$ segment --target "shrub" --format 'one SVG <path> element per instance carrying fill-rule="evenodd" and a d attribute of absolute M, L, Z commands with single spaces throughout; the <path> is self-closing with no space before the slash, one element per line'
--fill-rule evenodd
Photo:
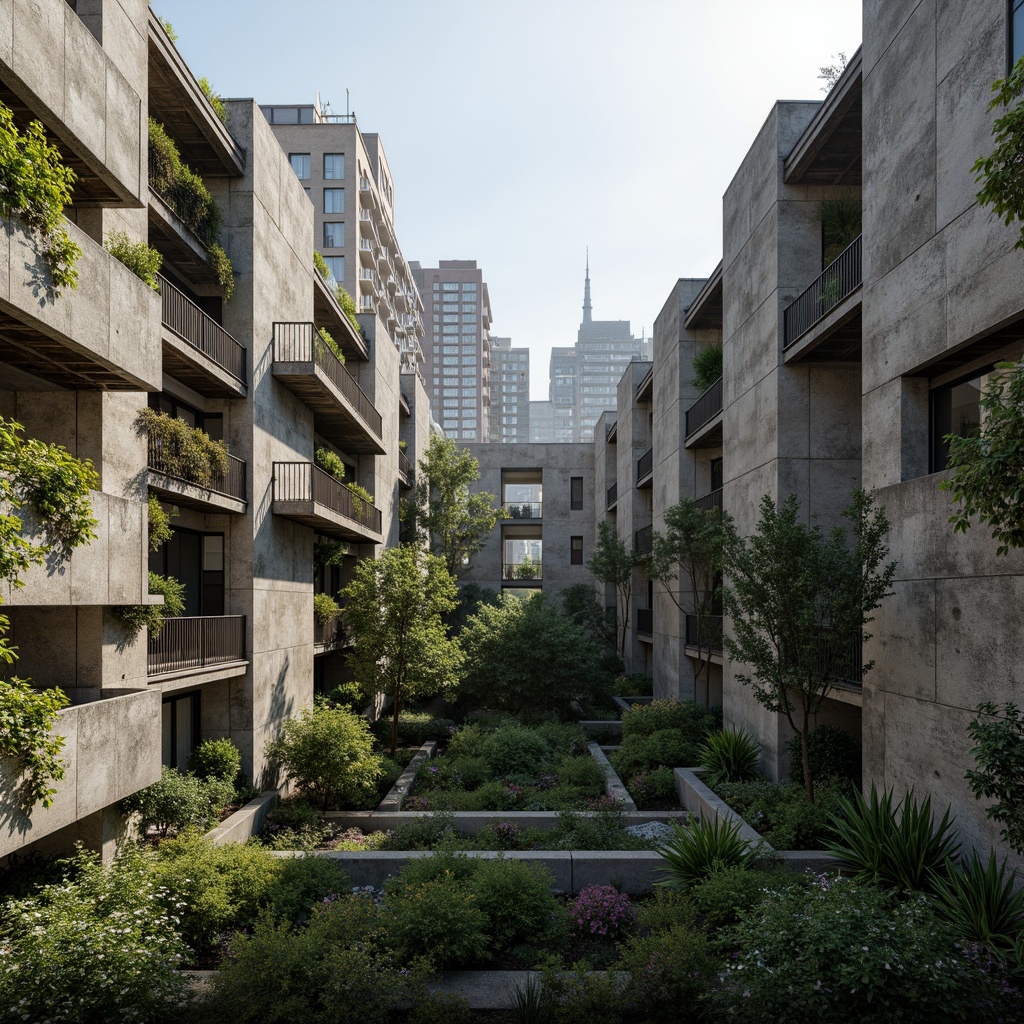
<path fill-rule="evenodd" d="M 318 333 L 320 338 L 335 357 L 342 363 L 346 363 L 346 358 L 342 349 L 330 333 L 324 328 L 318 328 Z"/>
<path fill-rule="evenodd" d="M 266 904 L 276 920 L 298 925 L 305 925 L 312 916 L 315 905 L 321 904 L 324 899 L 346 893 L 350 890 L 351 881 L 338 861 L 316 856 L 287 858 L 278 876 L 269 886 L 266 892 Z"/>
<path fill-rule="evenodd" d="M 945 876 L 960 846 L 951 822 L 948 808 L 937 826 L 933 820 L 930 797 L 919 805 L 911 793 L 894 806 L 893 790 L 884 791 L 880 796 L 873 784 L 869 802 L 859 793 L 854 793 L 854 801 L 840 797 L 840 811 L 831 816 L 835 837 L 826 847 L 856 880 L 879 883 L 904 890 L 925 891 L 932 889 L 935 876 Z"/>
<path fill-rule="evenodd" d="M 200 955 L 213 950 L 220 934 L 253 926 L 268 903 L 271 888 L 281 877 L 286 862 L 273 857 L 268 851 L 257 845 L 229 844 L 217 847 L 198 834 L 187 834 L 163 842 L 157 847 L 151 870 L 159 883 L 166 891 L 167 907 L 177 907 L 182 933 L 187 943 Z"/>
<path fill-rule="evenodd" d="M 303 709 L 298 717 L 284 721 L 280 739 L 271 745 L 270 754 L 284 766 L 287 778 L 295 782 L 312 801 L 325 809 L 334 804 L 361 804 L 376 795 L 375 785 L 382 773 L 381 760 L 373 754 L 373 738 L 365 719 L 343 708 L 330 707 L 322 698 L 316 698 L 312 709 Z"/>
<path fill-rule="evenodd" d="M 173 530 L 170 525 L 170 516 L 177 515 L 177 510 L 173 508 L 170 515 L 164 509 L 155 495 L 151 494 L 148 497 L 148 538 L 150 551 L 155 552 L 173 536 Z"/>
<path fill-rule="evenodd" d="M 662 870 L 668 877 L 656 885 L 677 889 L 685 889 L 707 878 L 714 872 L 728 867 L 749 868 L 757 856 L 757 849 L 751 849 L 739 833 L 739 824 L 715 818 L 702 818 L 691 821 L 687 829 L 672 822 L 674 836 L 657 850 L 667 862 Z"/>
<path fill-rule="evenodd" d="M 553 880 L 549 871 L 539 865 L 522 861 L 500 858 L 492 860 L 480 860 L 468 883 L 475 905 L 486 917 L 484 932 L 492 949 L 497 950 L 507 949 L 519 942 L 535 942 L 558 912 L 558 905 L 552 893 Z"/>
<path fill-rule="evenodd" d="M 472 1017 L 469 1002 L 463 997 L 449 993 L 430 992 L 418 998 L 408 1016 L 406 1024 L 470 1024 Z"/>
<path fill-rule="evenodd" d="M 631 673 L 618 676 L 615 681 L 614 691 L 617 695 L 625 697 L 634 696 L 651 696 L 653 688 L 653 679 L 645 673 Z"/>
<path fill-rule="evenodd" d="M 365 703 L 363 689 L 357 681 L 351 681 L 340 684 L 326 694 L 325 698 L 328 703 L 337 707 L 343 707 L 358 712 Z"/>
<path fill-rule="evenodd" d="M 361 335 L 362 329 L 358 321 L 355 300 L 339 282 L 336 287 L 336 296 L 340 307 L 346 318 L 356 333 Z"/>
<path fill-rule="evenodd" d="M 464 726 L 453 734 L 448 744 L 447 753 L 449 757 L 483 757 L 485 748 L 490 738 L 488 733 L 477 723 L 471 723 Z"/>
<path fill-rule="evenodd" d="M 667 931 L 677 926 L 692 928 L 697 924 L 697 908 L 692 898 L 692 893 L 663 888 L 655 888 L 651 898 L 640 903 L 637 909 L 637 928 L 641 933 L 645 931 L 653 933 Z"/>
<path fill-rule="evenodd" d="M 229 471 L 228 449 L 223 441 L 214 441 L 207 433 L 163 412 L 146 407 L 139 410 L 135 428 L 148 437 L 151 449 L 156 451 L 160 471 L 207 488 Z"/>
<path fill-rule="evenodd" d="M 76 263 L 82 251 L 71 239 L 63 225 L 63 208 L 72 202 L 72 189 L 77 177 L 71 168 L 64 166 L 58 147 L 49 143 L 42 124 L 35 120 L 29 122 L 23 133 L 19 133 L 10 108 L 0 102 L 0 213 L 5 219 L 17 217 L 33 236 L 39 256 L 48 265 L 50 290 L 57 296 L 64 287 L 77 288 Z"/>
<path fill-rule="evenodd" d="M 314 250 L 313 255 L 313 261 L 314 269 L 325 281 L 331 277 L 330 271 L 325 259 L 319 251 Z"/>
<path fill-rule="evenodd" d="M 148 577 L 148 593 L 163 596 L 164 605 L 136 605 L 115 607 L 115 612 L 130 642 L 136 638 L 143 628 L 148 628 L 150 638 L 158 636 L 163 627 L 167 616 L 173 617 L 181 615 L 185 609 L 185 586 L 172 577 L 149 572 Z"/>
<path fill-rule="evenodd" d="M 177 969 L 189 953 L 178 933 L 173 919 L 179 907 L 165 908 L 155 880 L 144 870 L 138 854 L 126 847 L 108 870 L 103 868 L 94 854 L 81 851 L 68 863 L 63 881 L 40 888 L 33 896 L 8 902 L 0 911 L 0 1018 L 6 1021 L 43 1021 L 60 1024 L 113 1020 L 155 1021 L 164 1018 L 168 1008 L 184 1002 L 187 980 Z"/>
<path fill-rule="evenodd" d="M 708 733 L 721 726 L 715 713 L 692 701 L 683 701 L 672 698 L 656 699 L 648 704 L 634 705 L 622 715 L 623 739 L 633 736 L 649 736 L 656 732 L 664 730 L 680 730 L 688 741 L 695 745 L 700 744 Z"/>
<path fill-rule="evenodd" d="M 986 816 L 1002 824 L 1001 837 L 1017 852 L 1024 855 L 1024 792 L 1020 783 L 1024 776 L 1024 717 L 1015 704 L 996 705 L 990 702 L 978 706 L 978 715 L 991 716 L 973 720 L 967 727 L 968 734 L 974 745 L 971 751 L 979 770 L 968 770 L 966 778 L 976 798 L 986 797 L 994 801 L 986 810 Z"/>
<path fill-rule="evenodd" d="M 541 1024 L 551 1018 L 558 1024 L 620 1024 L 624 1021 L 637 1019 L 631 1014 L 622 995 L 626 980 L 616 972 L 593 972 L 586 961 L 573 965 L 573 970 L 561 970 L 551 966 L 545 968 L 542 975 L 542 990 L 531 1003 L 539 1008 L 539 1013 L 533 1019 Z M 552 1007 L 554 1016 L 550 1018 L 543 1017 L 546 1007 Z"/>
<path fill-rule="evenodd" d="M 206 77 L 202 77 L 198 81 L 201 90 L 209 102 L 219 120 L 226 125 L 228 121 L 228 112 L 221 96 L 215 92 Z"/>
<path fill-rule="evenodd" d="M 403 824 L 389 833 L 380 848 L 386 850 L 431 850 L 438 844 L 454 836 L 456 831 L 454 817 L 451 813 L 437 812 Z"/>
<path fill-rule="evenodd" d="M 108 234 L 103 245 L 106 251 L 130 270 L 153 290 L 159 292 L 158 274 L 163 262 L 163 258 L 159 251 L 151 247 L 144 241 L 133 241 L 125 231 L 113 231 Z"/>
<path fill-rule="evenodd" d="M 314 826 L 320 823 L 319 810 L 304 797 L 294 796 L 279 801 L 273 808 L 268 817 L 268 821 L 278 826 L 291 827 L 297 827 Z"/>
<path fill-rule="evenodd" d="M 402 711 L 398 717 L 398 734 L 401 742 L 414 746 L 419 746 L 428 741 L 444 742 L 449 739 L 455 726 L 450 719 L 436 717 L 424 712 Z M 390 721 L 382 718 L 375 723 L 374 730 L 385 741 L 390 739 Z"/>
<path fill-rule="evenodd" d="M 782 1021 L 857 1021 L 863 1024 L 890 1022 L 949 1022 L 990 1018 L 999 991 L 976 963 L 955 946 L 951 934 L 935 917 L 926 897 L 918 895 L 902 903 L 874 887 L 825 877 L 813 887 L 774 892 L 746 915 L 736 929 L 737 953 L 726 962 L 722 989 L 716 999 L 727 1019 L 741 1022 Z"/>
<path fill-rule="evenodd" d="M 38 691 L 26 680 L 0 680 L 0 756 L 15 759 L 19 778 L 13 797 L 25 814 L 38 802 L 44 807 L 51 807 L 56 789 L 50 784 L 65 777 L 64 763 L 60 755 L 64 745 L 64 737 L 50 733 L 58 721 L 60 711 L 71 702 L 59 687 Z"/>
<path fill-rule="evenodd" d="M 691 382 L 693 386 L 702 392 L 707 390 L 713 384 L 722 377 L 723 355 L 721 344 L 710 344 L 701 348 L 693 358 L 692 365 L 694 376 Z"/>
<path fill-rule="evenodd" d="M 570 922 L 575 933 L 587 937 L 601 937 L 618 938 L 631 930 L 635 921 L 636 913 L 628 896 L 610 885 L 592 885 L 581 890 L 572 904 L 570 910 Z"/>
<path fill-rule="evenodd" d="M 767 889 L 778 889 L 801 883 L 799 876 L 790 874 L 785 867 L 779 871 L 750 870 L 740 867 L 729 867 L 713 871 L 710 875 L 690 888 L 689 894 L 700 913 L 705 931 L 712 933 L 736 923 L 743 912 L 748 912 L 759 903 Z"/>
<path fill-rule="evenodd" d="M 553 767 L 561 785 L 587 791 L 588 795 L 597 796 L 604 792 L 605 786 L 605 778 L 604 771 L 594 758 L 588 755 L 575 757 L 569 756 L 564 757 Z"/>
<path fill-rule="evenodd" d="M 716 791 L 745 821 L 758 831 L 765 840 L 777 849 L 822 849 L 834 834 L 830 823 L 832 814 L 839 810 L 841 797 L 849 790 L 849 785 L 832 780 L 817 787 L 813 805 L 809 802 L 804 788 L 793 784 L 779 785 L 763 779 L 753 782 L 717 785 Z"/>
<path fill-rule="evenodd" d="M 680 1019 L 682 1007 L 687 1009 L 689 1020 L 699 1016 L 699 1002 L 717 978 L 719 964 L 704 934 L 692 928 L 677 925 L 654 935 L 630 938 L 621 948 L 617 969 L 627 972 L 628 980 L 623 996 L 635 1015 L 627 1019 L 641 1019 L 649 1024 L 676 1024 Z"/>
<path fill-rule="evenodd" d="M 152 827 L 164 838 L 173 831 L 207 827 L 214 818 L 210 790 L 204 781 L 190 775 L 180 773 L 174 769 L 164 766 L 159 781 L 135 793 L 121 801 L 121 809 L 126 813 L 138 813 L 141 830 L 145 831 Z"/>
<path fill-rule="evenodd" d="M 756 778 L 760 749 L 759 740 L 748 732 L 723 729 L 708 735 L 699 752 L 699 763 L 705 772 L 705 780 L 709 786 L 714 787 L 721 784 L 748 781 Z"/>
<path fill-rule="evenodd" d="M 668 766 L 663 766 L 635 774 L 630 778 L 628 788 L 639 809 L 654 809 L 663 805 L 677 803 L 674 769 Z"/>
<path fill-rule="evenodd" d="M 320 626 L 325 626 L 341 612 L 341 606 L 327 593 L 314 593 L 313 600 L 313 614 L 314 622 Z"/>
<path fill-rule="evenodd" d="M 834 726 L 825 725 L 816 729 L 808 735 L 808 751 L 811 773 L 816 784 L 829 778 L 848 780 L 859 787 L 861 774 L 861 754 L 859 746 L 850 734 Z M 794 735 L 786 746 L 790 759 L 790 781 L 802 787 L 804 783 L 800 735 Z"/>
<path fill-rule="evenodd" d="M 346 467 L 339 455 L 330 449 L 320 447 L 315 450 L 314 461 L 322 470 L 340 481 L 344 480 L 346 475 Z"/>
<path fill-rule="evenodd" d="M 482 753 L 491 772 L 499 778 L 515 775 L 526 775 L 533 774 L 550 760 L 551 754 L 550 748 L 543 738 L 531 730 L 515 727 L 503 727 L 493 734 L 484 746 Z"/>
<path fill-rule="evenodd" d="M 201 779 L 217 779 L 228 782 L 233 785 L 241 770 L 241 755 L 236 745 L 228 738 L 204 740 L 195 748 L 189 757 L 187 766 L 190 773 Z"/>
<path fill-rule="evenodd" d="M 665 728 L 648 735 L 631 734 L 625 737 L 619 750 L 612 753 L 609 759 L 621 778 L 630 778 L 641 772 L 646 772 L 659 767 L 684 767 L 695 764 L 698 758 L 698 748 L 686 735 L 684 731 L 672 728 Z"/>

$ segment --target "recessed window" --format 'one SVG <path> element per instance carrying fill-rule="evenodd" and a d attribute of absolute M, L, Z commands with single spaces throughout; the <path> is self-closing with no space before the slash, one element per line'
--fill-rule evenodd
<path fill-rule="evenodd" d="M 1024 54 L 1024 0 L 1011 0 L 1010 21 L 1010 59 L 1011 68 Z"/>
<path fill-rule="evenodd" d="M 323 246 L 327 248 L 335 248 L 344 247 L 344 222 L 325 222 L 323 226 L 324 232 Z"/>
<path fill-rule="evenodd" d="M 344 256 L 324 256 L 330 274 L 336 283 L 342 283 L 344 280 Z"/>
<path fill-rule="evenodd" d="M 324 196 L 324 214 L 331 214 L 344 213 L 344 188 L 324 188 L 323 192 Z"/>
<path fill-rule="evenodd" d="M 344 160 L 344 154 L 324 154 L 323 177 L 328 180 L 332 180 L 343 179 L 345 175 Z"/>
<path fill-rule="evenodd" d="M 571 555 L 570 564 L 575 565 L 583 565 L 583 536 L 571 536 Z"/>
<path fill-rule="evenodd" d="M 583 510 L 583 477 L 572 477 L 570 481 L 570 510 Z"/>
<path fill-rule="evenodd" d="M 289 155 L 289 159 L 292 169 L 300 180 L 308 180 L 311 176 L 311 165 L 310 154 L 299 154 L 293 153 Z"/>
<path fill-rule="evenodd" d="M 969 379 L 933 390 L 930 395 L 931 448 L 930 453 L 930 472 L 939 472 L 945 470 L 947 466 L 949 447 L 946 437 L 950 435 L 961 437 L 969 437 L 977 434 L 981 420 L 980 398 L 987 374 L 980 374 Z"/>

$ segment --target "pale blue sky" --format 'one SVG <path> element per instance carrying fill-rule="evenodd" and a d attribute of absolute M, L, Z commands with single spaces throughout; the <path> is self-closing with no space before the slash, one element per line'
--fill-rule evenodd
<path fill-rule="evenodd" d="M 495 333 L 531 348 L 531 396 L 546 399 L 550 347 L 573 344 L 581 313 L 585 249 L 589 245 L 595 319 L 627 319 L 648 334 L 677 277 L 706 277 L 721 257 L 721 196 L 775 99 L 821 99 L 819 68 L 841 50 L 851 55 L 861 41 L 861 4 L 855 0 L 555 0 L 216 0 L 154 0 L 154 10 L 173 24 L 180 49 L 197 76 L 207 76 L 219 94 L 280 103 L 313 101 L 317 92 L 343 113 L 346 87 L 362 130 L 381 134 L 395 180 L 397 235 L 406 258 L 434 266 L 439 259 L 477 259 L 490 288 Z"/>

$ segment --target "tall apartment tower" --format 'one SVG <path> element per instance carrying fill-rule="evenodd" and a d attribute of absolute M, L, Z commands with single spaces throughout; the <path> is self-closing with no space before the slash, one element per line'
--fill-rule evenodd
<path fill-rule="evenodd" d="M 422 360 L 423 308 L 410 269 L 402 255 L 395 232 L 394 215 L 394 183 L 381 139 L 376 133 L 361 133 L 354 114 L 334 115 L 318 104 L 312 105 L 261 105 L 261 110 L 272 129 L 313 206 L 314 248 L 322 254 L 333 279 L 353 296 L 359 313 L 376 313 L 401 354 L 403 371 L 412 373 Z"/>
<path fill-rule="evenodd" d="M 424 303 L 424 375 L 434 415 L 447 436 L 466 442 L 488 441 L 490 418 L 489 370 L 491 313 L 488 289 L 475 260 L 441 260 L 436 268 L 423 267 L 414 260 L 410 265 Z"/>
<path fill-rule="evenodd" d="M 529 364 L 529 350 L 525 347 L 513 348 L 511 338 L 491 337 L 490 344 L 491 414 L 490 419 L 490 440 L 494 442 L 525 443 L 530 440 Z"/>

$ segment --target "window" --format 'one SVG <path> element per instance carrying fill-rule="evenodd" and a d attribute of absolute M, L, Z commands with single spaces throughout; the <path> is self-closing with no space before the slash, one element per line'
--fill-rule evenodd
<path fill-rule="evenodd" d="M 463 354 L 471 354 L 475 355 L 477 350 L 475 344 L 473 345 L 464 345 L 462 349 Z"/>
<path fill-rule="evenodd" d="M 973 436 L 979 428 L 981 419 L 979 401 L 987 374 L 980 374 L 969 379 L 933 390 L 930 395 L 931 446 L 930 455 L 930 472 L 940 472 L 946 468 L 948 456 L 948 443 L 943 439 L 950 434 L 962 437 Z"/>
<path fill-rule="evenodd" d="M 723 488 L 724 478 L 723 459 L 720 457 L 711 460 L 710 467 L 711 491 L 715 491 Z"/>
<path fill-rule="evenodd" d="M 472 282 L 462 284 L 462 292 L 477 292 L 477 283 Z M 454 287 L 458 287 L 456 284 Z"/>
<path fill-rule="evenodd" d="M 471 325 L 467 326 L 462 326 L 462 334 L 467 335 L 475 335 L 477 330 L 476 325 Z"/>
<path fill-rule="evenodd" d="M 308 187 L 304 187 L 304 191 L 307 197 L 311 200 L 311 189 Z"/>
<path fill-rule="evenodd" d="M 450 282 L 443 282 L 442 285 L 442 291 L 447 292 L 458 291 L 459 287 L 458 283 Z"/>
<path fill-rule="evenodd" d="M 470 419 L 464 419 L 462 425 L 466 428 L 477 428 L 477 420 L 474 418 Z"/>
<path fill-rule="evenodd" d="M 583 510 L 583 477 L 571 477 L 570 482 L 570 510 Z"/>
<path fill-rule="evenodd" d="M 323 177 L 327 180 L 339 180 L 345 178 L 344 159 L 344 154 L 324 154 L 323 161 Z"/>
<path fill-rule="evenodd" d="M 311 176 L 311 169 L 310 154 L 294 154 L 289 154 L 289 159 L 292 169 L 300 180 L 308 180 Z"/>
<path fill-rule="evenodd" d="M 464 312 L 462 317 L 463 323 L 470 323 L 475 324 L 477 321 L 477 315 L 470 313 L 468 314 Z"/>
<path fill-rule="evenodd" d="M 468 387 L 464 388 L 462 393 L 464 398 L 471 398 L 475 399 L 477 396 L 477 389 L 474 387 Z"/>
<path fill-rule="evenodd" d="M 458 316 L 453 314 L 445 314 L 443 317 L 443 322 L 448 323 L 458 323 Z"/>
<path fill-rule="evenodd" d="M 324 256 L 330 274 L 338 284 L 343 282 L 345 273 L 344 268 L 344 256 Z"/>
<path fill-rule="evenodd" d="M 1011 20 L 1010 27 L 1010 68 L 1024 55 L 1024 0 L 1011 0 L 1010 15 Z"/>
<path fill-rule="evenodd" d="M 324 231 L 323 244 L 325 248 L 337 248 L 344 247 L 344 222 L 325 222 L 323 226 Z"/>
<path fill-rule="evenodd" d="M 443 353 L 447 355 L 456 355 L 459 353 L 459 349 L 458 345 L 445 345 L 443 348 Z"/>
<path fill-rule="evenodd" d="M 475 430 L 467 430 L 462 432 L 462 439 L 470 441 L 476 441 L 477 434 Z"/>
<path fill-rule="evenodd" d="M 474 303 L 464 303 L 462 307 L 462 313 L 477 313 L 477 305 Z"/>
<path fill-rule="evenodd" d="M 457 397 L 459 394 L 459 388 L 445 388 L 443 392 L 445 397 Z"/>
<path fill-rule="evenodd" d="M 450 408 L 458 408 L 460 403 L 458 398 L 444 398 L 443 401 L 443 407 Z"/>
<path fill-rule="evenodd" d="M 571 536 L 571 552 L 570 564 L 575 565 L 583 565 L 583 536 Z"/>
<path fill-rule="evenodd" d="M 165 699 L 162 704 L 162 764 L 172 768 L 184 769 L 190 755 L 199 742 L 200 730 L 200 693 L 196 692 L 182 697 Z"/>
<path fill-rule="evenodd" d="M 457 365 L 459 361 L 458 356 L 445 356 L 442 360 L 442 364 L 448 366 L 453 365 Z"/>
<path fill-rule="evenodd" d="M 443 312 L 450 313 L 455 313 L 459 312 L 459 307 L 457 303 L 443 303 Z"/>
<path fill-rule="evenodd" d="M 458 325 L 445 325 L 442 329 L 443 333 L 447 335 L 458 334 Z"/>
<path fill-rule="evenodd" d="M 324 214 L 337 214 L 344 213 L 344 188 L 323 188 L 324 204 Z"/>
<path fill-rule="evenodd" d="M 476 355 L 463 355 L 462 358 L 462 365 L 476 366 Z"/>

